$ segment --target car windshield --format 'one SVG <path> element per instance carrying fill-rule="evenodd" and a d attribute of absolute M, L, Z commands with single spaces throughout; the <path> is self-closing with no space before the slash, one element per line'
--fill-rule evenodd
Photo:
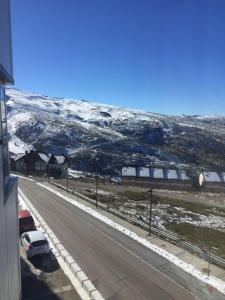
<path fill-rule="evenodd" d="M 35 247 L 37 247 L 47 245 L 47 241 L 45 240 L 41 240 L 33 242 L 32 241 L 32 246 Z"/>

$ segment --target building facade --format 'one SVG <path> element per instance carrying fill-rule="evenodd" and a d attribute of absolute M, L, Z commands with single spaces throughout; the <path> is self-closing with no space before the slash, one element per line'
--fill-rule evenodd
<path fill-rule="evenodd" d="M 8 84 L 13 84 L 12 61 L 11 36 L 10 11 L 10 5 L 9 0 L 0 0 L 0 241 L 0 300 L 17 300 L 21 298 L 20 264 L 19 255 L 18 213 L 18 207 L 17 178 L 10 176 L 9 167 L 8 140 L 7 139 L 7 119 L 5 97 L 5 86 Z"/>
<path fill-rule="evenodd" d="M 122 184 L 133 184 L 147 187 L 151 187 L 163 189 L 180 190 L 188 190 L 188 191 L 193 189 L 191 178 L 187 175 L 185 170 L 173 169 L 161 168 L 137 167 L 123 167 L 121 172 L 122 178 Z"/>
<path fill-rule="evenodd" d="M 20 173 L 32 175 L 41 175 L 45 174 L 49 176 L 58 177 L 67 177 L 68 159 L 65 155 L 57 155 L 31 150 L 30 152 L 20 153 L 15 156 L 10 158 L 11 170 Z"/>

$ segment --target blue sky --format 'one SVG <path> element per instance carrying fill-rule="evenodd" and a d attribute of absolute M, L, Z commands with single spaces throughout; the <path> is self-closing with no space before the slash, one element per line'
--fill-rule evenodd
<path fill-rule="evenodd" d="M 68 0 L 64 1 L 54 0 L 11 0 L 12 14 L 13 52 L 15 87 L 26 90 L 53 96 L 82 99 L 170 114 L 225 114 L 225 0 L 219 0 Z"/>

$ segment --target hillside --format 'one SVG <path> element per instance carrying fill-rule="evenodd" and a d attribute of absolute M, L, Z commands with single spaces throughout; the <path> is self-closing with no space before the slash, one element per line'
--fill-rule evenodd
<path fill-rule="evenodd" d="M 109 172 L 124 165 L 141 165 L 150 164 L 160 166 L 180 166 L 184 167 L 195 166 L 221 170 L 225 170 L 225 116 L 188 116 L 184 115 L 174 116 L 165 115 L 144 111 L 89 102 L 84 100 L 66 99 L 25 92 L 14 89 L 7 89 L 8 128 L 10 137 L 9 146 L 11 153 L 20 153 L 33 148 L 43 151 L 58 153 L 69 153 L 72 163 L 78 168 L 92 170 L 96 169 L 96 158 L 99 170 Z"/>

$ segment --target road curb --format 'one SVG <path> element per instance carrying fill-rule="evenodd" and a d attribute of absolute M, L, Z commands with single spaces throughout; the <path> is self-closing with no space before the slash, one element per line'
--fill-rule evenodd
<path fill-rule="evenodd" d="M 29 209 L 35 218 L 45 231 L 45 233 L 48 239 L 52 242 L 53 246 L 57 249 L 60 255 L 70 269 L 71 271 L 77 279 L 82 287 L 88 295 L 92 300 L 106 300 L 103 297 L 97 290 L 93 284 L 82 270 L 80 267 L 69 253 L 60 242 L 54 233 L 49 227 L 45 221 L 30 202 L 23 192 L 19 188 L 19 193 L 22 199 Z"/>

